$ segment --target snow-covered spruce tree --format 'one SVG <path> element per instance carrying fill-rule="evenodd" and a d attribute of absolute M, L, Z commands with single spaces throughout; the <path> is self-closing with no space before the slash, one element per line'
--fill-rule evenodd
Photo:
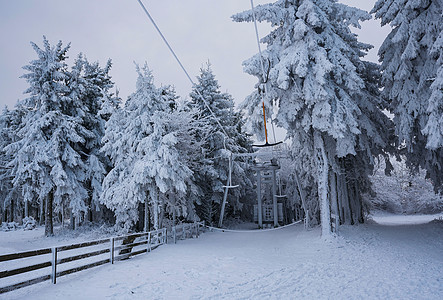
<path fill-rule="evenodd" d="M 199 115 L 195 117 L 200 120 L 205 120 L 211 131 L 203 146 L 204 154 L 204 159 L 199 167 L 196 171 L 196 179 L 202 192 L 200 199 L 196 202 L 198 215 L 206 221 L 211 224 L 219 219 L 219 206 L 222 202 L 224 189 L 223 187 L 227 184 L 229 169 L 229 156 L 233 153 L 246 153 L 251 146 L 250 136 L 242 130 L 243 121 L 241 113 L 234 110 L 234 101 L 230 94 L 222 92 L 209 63 L 205 67 L 201 69 L 198 78 L 198 82 L 194 87 L 190 95 L 191 101 L 190 105 L 198 109 Z M 234 200 L 229 203 L 238 208 L 240 203 L 239 200 L 252 185 L 251 180 L 245 170 L 245 164 L 238 160 L 233 163 L 232 182 L 243 187 L 239 189 L 231 189 L 229 197 Z M 211 113 L 207 106 L 211 108 Z M 223 126 L 223 130 L 219 127 Z M 203 95 L 204 101 L 201 98 Z"/>
<path fill-rule="evenodd" d="M 197 135 L 202 132 L 202 126 L 206 126 L 199 121 L 193 118 L 194 112 L 188 110 L 181 107 L 172 111 L 158 111 L 152 116 L 153 128 L 153 132 L 147 139 L 143 140 L 140 146 L 149 154 L 143 162 L 143 165 L 137 166 L 143 169 L 151 168 L 146 174 L 153 179 L 153 187 L 149 190 L 153 191 L 158 189 L 159 195 L 159 209 L 154 204 L 154 228 L 162 227 L 162 222 L 165 212 L 172 216 L 174 224 L 177 217 L 185 217 L 191 220 L 196 220 L 194 205 L 192 200 L 196 198 L 198 191 L 193 179 L 194 170 L 200 166 L 199 162 L 201 161 L 203 142 L 196 139 Z M 156 217 L 157 212 L 159 210 L 160 216 Z"/>
<path fill-rule="evenodd" d="M 427 171 L 427 177 L 431 179 L 436 191 L 443 192 L 443 168 L 442 109 L 442 93 L 441 76 L 443 39 L 442 35 L 443 27 L 442 17 L 443 11 L 443 2 L 439 0 L 378 0 L 372 11 L 381 21 L 382 25 L 390 24 L 392 30 L 379 50 L 379 56 L 382 64 L 383 80 L 383 93 L 391 101 L 390 109 L 393 113 L 399 143 L 404 150 L 410 170 L 417 171 L 420 166 Z"/>
<path fill-rule="evenodd" d="M 116 218 L 116 225 L 124 231 L 130 231 L 138 218 L 138 206 L 142 203 L 149 204 L 149 209 L 153 220 L 154 228 L 159 228 L 165 206 L 174 216 L 186 216 L 193 213 L 192 203 L 188 203 L 185 196 L 189 188 L 196 189 L 191 186 L 192 172 L 190 168 L 192 161 L 192 155 L 198 156 L 200 145 L 195 139 L 195 121 L 191 112 L 177 110 L 175 102 L 177 98 L 173 89 L 169 87 L 156 88 L 151 72 L 146 65 L 142 68 L 137 67 L 138 77 L 135 92 L 127 100 L 124 108 L 118 108 L 114 110 L 106 124 L 102 150 L 112 161 L 113 167 L 104 180 L 101 202 L 114 211 Z"/>
<path fill-rule="evenodd" d="M 4 147 L 10 144 L 10 138 L 8 132 L 8 127 L 9 127 L 7 115 L 10 113 L 6 106 L 0 116 L 0 194 L 1 198 L 0 209 L 0 225 L 3 221 L 7 221 L 7 216 L 6 209 L 7 205 L 6 198 L 9 193 L 12 187 L 12 180 L 8 171 L 7 165 L 11 159 L 4 151 Z"/>
<path fill-rule="evenodd" d="M 100 67 L 99 62 L 90 63 L 81 53 L 76 60 L 68 78 L 67 84 L 70 92 L 68 96 L 82 102 L 82 106 L 78 109 L 76 113 L 81 119 L 81 125 L 88 130 L 83 133 L 83 142 L 76 145 L 76 151 L 82 153 L 85 169 L 85 178 L 84 183 L 85 187 L 88 191 L 88 198 L 86 202 L 88 209 L 85 219 L 92 221 L 93 211 L 99 211 L 99 196 L 101 193 L 101 187 L 106 171 L 110 167 L 110 163 L 100 151 L 101 145 L 101 140 L 104 134 L 105 116 L 100 113 L 102 106 L 107 99 L 116 100 L 115 96 L 110 93 L 110 89 L 114 86 L 109 73 L 111 66 L 111 61 L 109 60 L 104 68 Z M 81 220 L 72 220 L 71 226 Z"/>
<path fill-rule="evenodd" d="M 359 42 L 349 27 L 360 27 L 359 22 L 371 18 L 367 12 L 338 3 L 332 0 L 281 0 L 274 3 L 258 6 L 255 11 L 258 21 L 268 21 L 274 28 L 262 41 L 267 44 L 267 48 L 263 53 L 263 58 L 257 55 L 244 62 L 246 72 L 259 78 L 258 89 L 245 100 L 243 105 L 259 124 L 261 115 L 260 104 L 264 100 L 268 116 L 272 116 L 273 105 L 279 106 L 276 118 L 278 124 L 286 129 L 291 140 L 296 169 L 307 201 L 319 201 L 319 205 L 312 203 L 308 204 L 310 223 L 316 222 L 319 213 L 323 233 L 328 234 L 330 230 L 330 209 L 339 216 L 342 223 L 354 223 L 363 220 L 360 194 L 369 187 L 368 175 L 373 165 L 373 159 L 387 146 L 390 123 L 386 116 L 380 111 L 385 105 L 378 97 L 376 70 L 376 65 L 366 63 L 360 59 L 371 46 Z M 253 21 L 252 10 L 232 16 L 235 21 Z M 265 68 L 265 79 L 260 67 L 262 58 Z M 265 84 L 267 93 L 262 95 Z"/>
<path fill-rule="evenodd" d="M 438 67 L 436 75 L 431 86 L 431 94 L 429 99 L 427 111 L 429 115 L 428 122 L 422 132 L 427 136 L 427 148 L 432 150 L 443 149 L 443 32 L 442 30 L 431 51 L 431 55 L 437 55 L 438 57 L 437 63 Z"/>
<path fill-rule="evenodd" d="M 13 159 L 13 155 L 9 154 L 5 151 L 5 147 L 18 140 L 18 138 L 16 133 L 19 129 L 24 112 L 21 106 L 19 104 L 11 111 L 5 108 L 0 116 L 0 193 L 2 201 L 0 204 L 0 222 L 5 221 L 11 222 L 15 220 L 16 211 L 20 210 L 24 205 L 25 217 L 28 216 L 29 211 L 28 210 L 30 204 L 35 198 L 31 191 L 29 190 L 25 193 L 25 197 L 22 197 L 22 192 L 20 187 L 15 187 L 13 184 L 13 177 L 10 163 Z"/>
<path fill-rule="evenodd" d="M 15 156 L 11 163 L 14 179 L 13 183 L 15 187 L 22 186 L 24 192 L 31 190 L 37 195 L 40 202 L 46 202 L 45 236 L 53 235 L 53 211 L 60 208 L 63 202 L 68 202 L 76 215 L 83 213 L 87 210 L 84 200 L 89 196 L 83 185 L 85 179 L 84 172 L 85 167 L 80 153 L 76 152 L 75 145 L 84 142 L 84 136 L 92 135 L 82 124 L 78 111 L 82 109 L 82 102 L 71 94 L 69 88 L 66 83 L 68 79 L 68 71 L 65 61 L 69 45 L 63 48 L 61 40 L 53 48 L 44 36 L 43 43 L 43 50 L 34 43 L 30 43 L 38 55 L 38 60 L 31 61 L 24 69 L 30 72 L 22 76 L 31 86 L 25 91 L 31 95 L 21 103 L 26 110 L 20 129 L 17 133 L 19 140 L 6 147 L 7 153 Z"/>

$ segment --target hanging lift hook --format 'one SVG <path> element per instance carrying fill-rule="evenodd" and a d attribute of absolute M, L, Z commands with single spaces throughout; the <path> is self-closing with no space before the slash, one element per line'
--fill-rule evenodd
<path fill-rule="evenodd" d="M 259 53 L 260 63 L 263 79 L 263 86 L 264 88 L 262 93 L 260 89 L 259 90 L 259 94 L 261 94 L 262 98 L 262 103 L 263 115 L 265 134 L 265 144 L 255 145 L 251 145 L 254 147 L 268 147 L 275 146 L 282 143 L 282 141 L 273 143 L 269 143 L 268 140 L 266 120 L 266 117 L 264 101 L 265 94 L 267 94 L 266 82 L 268 81 L 271 64 L 269 59 L 268 58 L 269 66 L 268 70 L 267 75 L 264 68 L 263 57 L 261 49 L 259 36 L 258 32 L 257 21 L 255 13 L 255 9 L 254 5 L 253 0 L 250 0 L 251 4 L 252 14 L 253 17 L 256 36 Z"/>

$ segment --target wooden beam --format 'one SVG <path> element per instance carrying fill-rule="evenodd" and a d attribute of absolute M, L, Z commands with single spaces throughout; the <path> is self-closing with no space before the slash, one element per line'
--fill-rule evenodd
<path fill-rule="evenodd" d="M 40 255 L 47 254 L 51 253 L 51 248 L 44 248 L 46 249 L 35 250 L 23 252 L 16 253 L 3 255 L 0 255 L 0 262 L 8 261 L 17 259 L 35 256 Z"/>
<path fill-rule="evenodd" d="M 40 277 L 25 281 L 15 284 L 0 288 L 0 294 L 15 290 L 20 288 L 35 284 L 45 281 L 50 279 L 52 277 L 49 275 L 45 275 Z"/>
<path fill-rule="evenodd" d="M 48 261 L 48 262 L 41 263 L 25 267 L 15 269 L 11 270 L 7 270 L 3 271 L 0 272 L 0 278 L 4 278 L 7 277 L 24 273 L 40 269 L 51 266 L 51 262 Z"/>

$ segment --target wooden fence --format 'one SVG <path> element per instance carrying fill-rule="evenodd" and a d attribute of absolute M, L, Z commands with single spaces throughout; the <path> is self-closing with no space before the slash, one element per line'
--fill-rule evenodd
<path fill-rule="evenodd" d="M 171 238 L 174 243 L 176 243 L 178 239 L 179 240 L 195 237 L 198 237 L 201 230 L 200 227 L 204 227 L 204 222 L 201 222 L 197 223 L 184 223 L 180 225 L 174 226 L 172 228 L 170 235 L 168 235 L 168 238 Z"/>
<path fill-rule="evenodd" d="M 168 242 L 169 237 L 175 244 L 178 239 L 185 239 L 193 236 L 198 237 L 199 233 L 204 225 L 203 221 L 198 223 L 192 223 L 175 226 L 169 232 L 164 228 L 159 230 L 116 237 L 81 243 L 10 254 L 0 255 L 0 263 L 2 266 L 0 273 L 0 279 L 7 281 L 5 286 L 0 288 L 0 294 L 45 281 L 50 280 L 55 285 L 57 278 L 70 274 L 108 263 L 113 264 L 115 261 L 127 259 L 132 256 L 148 252 Z M 13 276 L 21 275 L 19 278 Z"/>

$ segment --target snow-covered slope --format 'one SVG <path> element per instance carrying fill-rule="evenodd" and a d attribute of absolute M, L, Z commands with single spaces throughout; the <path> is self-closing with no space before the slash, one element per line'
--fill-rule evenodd
<path fill-rule="evenodd" d="M 253 231 L 249 233 L 217 232 L 207 232 L 199 238 L 163 246 L 148 254 L 138 256 L 126 261 L 81 272 L 59 279 L 56 285 L 43 283 L 3 295 L 4 299 L 28 299 L 31 294 L 33 299 L 260 299 L 443 299 L 443 221 L 434 221 L 430 223 L 411 222 L 409 216 L 403 216 L 403 223 L 416 223 L 411 225 L 383 225 L 373 222 L 360 226 L 342 226 L 339 237 L 332 240 L 322 240 L 319 229 L 306 231 L 301 224 L 278 230 L 265 232 Z M 399 224 L 400 218 L 384 215 L 373 219 L 385 224 L 393 219 Z"/>

